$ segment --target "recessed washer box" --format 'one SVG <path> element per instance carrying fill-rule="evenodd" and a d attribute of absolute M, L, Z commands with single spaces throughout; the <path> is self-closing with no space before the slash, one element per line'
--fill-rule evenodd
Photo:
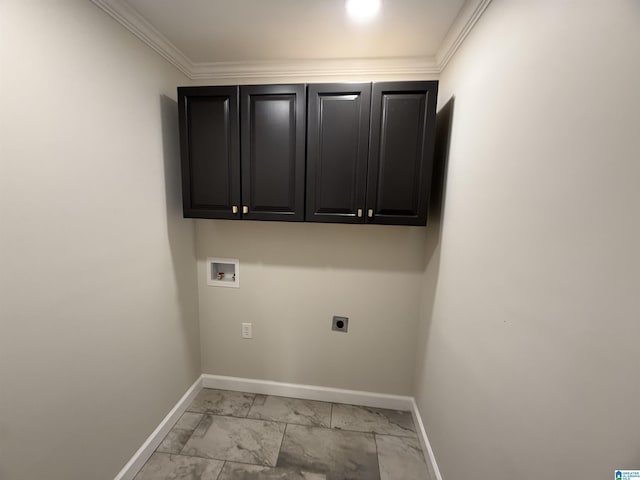
<path fill-rule="evenodd" d="M 212 286 L 217 286 L 239 288 L 239 260 L 232 258 L 209 257 L 206 261 L 207 279 L 207 285 Z"/>

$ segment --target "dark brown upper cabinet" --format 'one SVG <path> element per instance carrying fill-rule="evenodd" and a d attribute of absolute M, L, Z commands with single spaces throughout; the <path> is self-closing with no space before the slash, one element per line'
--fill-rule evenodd
<path fill-rule="evenodd" d="M 433 156 L 435 128 L 435 110 L 438 84 L 437 80 L 423 82 L 386 82 L 373 84 L 369 157 L 366 201 L 367 211 L 367 222 L 381 224 L 414 225 L 426 225 Z"/>
<path fill-rule="evenodd" d="M 308 87 L 307 164 L 306 221 L 349 223 L 360 223 L 364 221 L 369 132 L 371 89 L 371 83 L 360 83 L 348 84 L 313 84 Z"/>
<path fill-rule="evenodd" d="M 438 83 L 434 81 L 406 82 L 319 84 L 269 85 L 178 88 L 182 165 L 183 205 L 185 217 L 205 218 L 419 225 L 426 225 L 434 146 L 435 110 Z"/>
<path fill-rule="evenodd" d="M 178 87 L 179 118 L 182 168 L 183 211 L 185 217 L 206 218 L 238 218 L 240 200 L 240 167 L 238 87 Z"/>
<path fill-rule="evenodd" d="M 318 84 L 308 86 L 307 181 L 306 221 L 391 224 L 402 225 L 426 225 L 433 155 L 437 82 L 388 82 L 369 84 Z"/>
<path fill-rule="evenodd" d="M 293 221 L 304 221 L 305 159 L 305 132 L 306 118 L 305 85 L 261 85 L 240 87 L 241 105 L 241 151 L 242 217 L 247 219 Z"/>

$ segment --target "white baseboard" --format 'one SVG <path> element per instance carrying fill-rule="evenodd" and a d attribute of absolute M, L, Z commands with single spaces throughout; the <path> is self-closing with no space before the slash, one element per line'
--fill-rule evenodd
<path fill-rule="evenodd" d="M 294 384 L 262 380 L 204 374 L 192 385 L 113 480 L 133 480 L 133 479 L 202 388 L 214 388 L 260 394 L 282 396 L 304 399 L 409 411 L 412 413 L 429 471 L 430 480 L 443 480 L 441 476 L 416 403 L 413 397 L 299 384 Z"/>
<path fill-rule="evenodd" d="M 202 374 L 203 388 L 213 388 L 251 393 L 291 397 L 296 398 L 365 406 L 410 411 L 413 407 L 413 397 L 325 387 L 310 385 L 284 383 L 265 380 L 248 379 L 207 374 Z"/>
<path fill-rule="evenodd" d="M 418 435 L 422 448 L 424 454 L 430 477 L 430 480 L 443 480 L 437 464 L 433 450 L 428 439 L 427 435 L 421 416 L 414 398 L 411 398 L 412 407 L 411 411 L 413 415 L 414 422 L 418 430 Z"/>
<path fill-rule="evenodd" d="M 192 385 L 165 417 L 158 426 L 117 475 L 114 480 L 132 480 L 162 441 L 202 388 L 202 375 Z"/>

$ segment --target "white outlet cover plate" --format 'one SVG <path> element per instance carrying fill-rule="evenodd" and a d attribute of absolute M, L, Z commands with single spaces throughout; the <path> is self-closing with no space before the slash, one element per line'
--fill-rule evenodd
<path fill-rule="evenodd" d="M 252 324 L 250 323 L 242 323 L 242 338 L 249 339 L 253 338 L 252 337 Z"/>

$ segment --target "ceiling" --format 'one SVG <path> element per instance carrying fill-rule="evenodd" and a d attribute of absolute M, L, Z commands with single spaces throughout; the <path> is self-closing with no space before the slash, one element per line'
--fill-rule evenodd
<path fill-rule="evenodd" d="M 91 0 L 121 23 L 191 78 L 206 78 L 266 76 L 295 76 L 319 74 L 379 73 L 439 73 L 491 0 L 384 0 L 378 17 L 365 22 L 352 20 L 347 16 L 343 0 Z"/>

